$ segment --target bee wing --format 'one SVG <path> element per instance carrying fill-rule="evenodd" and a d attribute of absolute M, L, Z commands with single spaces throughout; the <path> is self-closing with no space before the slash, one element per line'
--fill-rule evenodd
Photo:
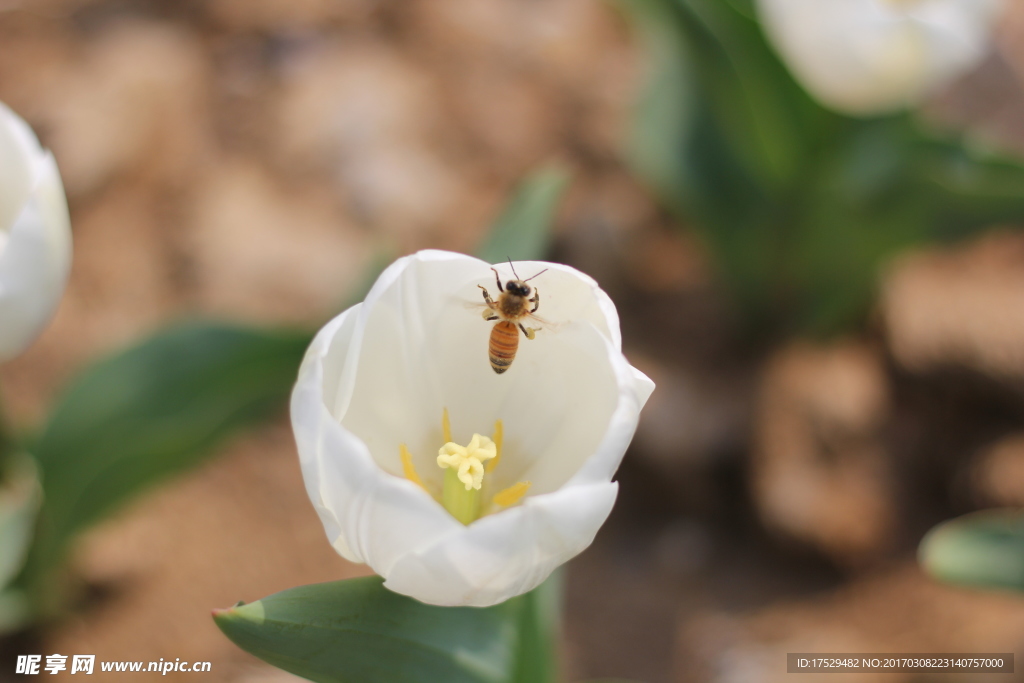
<path fill-rule="evenodd" d="M 541 326 L 537 329 L 547 329 L 552 331 L 556 331 L 562 326 L 558 323 L 554 323 L 533 313 L 528 313 L 522 320 L 523 324 L 534 323 Z"/>
<path fill-rule="evenodd" d="M 496 318 L 493 317 L 497 315 L 492 308 L 483 302 L 475 302 L 463 301 L 463 306 L 468 310 L 472 310 L 483 319 L 492 321 Z"/>
<path fill-rule="evenodd" d="M 518 321 L 527 326 L 531 324 L 539 326 L 537 329 L 547 329 L 552 331 L 556 331 L 562 326 L 558 323 L 554 323 L 542 317 L 532 313 L 528 313 Z M 484 302 L 463 301 L 462 304 L 467 310 L 471 310 L 482 316 L 485 311 L 494 310 Z"/>

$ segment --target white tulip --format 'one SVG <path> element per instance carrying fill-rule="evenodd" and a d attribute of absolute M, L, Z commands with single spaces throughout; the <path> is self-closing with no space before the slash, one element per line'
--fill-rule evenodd
<path fill-rule="evenodd" d="M 540 315 L 547 321 L 530 341 L 523 337 L 515 361 L 505 374 L 495 374 L 488 361 L 488 337 L 494 324 L 481 319 L 482 285 L 498 294 L 491 265 L 466 255 L 426 250 L 397 261 L 382 274 L 364 302 L 340 314 L 319 332 L 305 356 L 291 402 L 292 420 L 307 490 L 335 550 L 349 561 L 365 563 L 386 579 L 385 587 L 429 604 L 490 606 L 535 588 L 558 566 L 586 549 L 611 511 L 618 489 L 612 478 L 635 431 L 640 411 L 654 384 L 624 359 L 615 305 L 591 278 L 569 267 L 553 263 L 517 262 L 514 269 L 524 278 L 545 272 L 531 282 L 541 297 Z M 467 500 L 476 506 L 464 524 L 455 518 Z M 503 283 L 514 277 L 509 263 L 496 266 Z"/>
<path fill-rule="evenodd" d="M 831 108 L 854 115 L 882 114 L 913 105 L 978 64 L 990 51 L 993 26 L 1004 0 L 758 0 L 760 14 L 767 34 L 795 76 L 812 95 Z"/>
<path fill-rule="evenodd" d="M 51 153 L 43 149 L 27 124 L 4 105 L 0 103 L 0 362 L 20 354 L 38 335 L 50 319 L 65 288 L 71 261 L 71 232 L 67 203 L 57 166 Z"/>

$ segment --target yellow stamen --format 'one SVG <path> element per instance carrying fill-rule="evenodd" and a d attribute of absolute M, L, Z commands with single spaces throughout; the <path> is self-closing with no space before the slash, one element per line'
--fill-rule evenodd
<path fill-rule="evenodd" d="M 405 444 L 400 444 L 400 454 L 403 468 L 403 472 L 406 478 L 426 490 L 426 488 L 422 480 L 419 476 L 412 461 L 412 457 L 410 452 Z"/>
<path fill-rule="evenodd" d="M 496 505 L 503 507 L 508 507 L 517 504 L 525 495 L 532 485 L 531 482 L 526 481 L 519 482 L 501 491 L 494 496 L 493 501 Z"/>
<path fill-rule="evenodd" d="M 437 465 L 445 471 L 440 499 L 441 504 L 458 520 L 467 525 L 478 519 L 481 513 L 481 491 L 485 473 L 493 471 L 501 456 L 503 449 L 503 421 L 495 420 L 493 438 L 474 433 L 466 447 L 453 442 L 448 409 L 444 408 L 442 414 L 442 432 L 444 443 L 438 452 Z M 531 482 L 520 482 L 496 494 L 492 499 L 495 506 L 508 507 L 519 503 L 531 486 Z M 423 486 L 412 464 L 411 456 L 403 443 L 401 450 L 403 466 L 407 478 Z"/>
<path fill-rule="evenodd" d="M 462 482 L 466 490 L 474 489 L 480 490 L 484 473 L 484 461 L 495 458 L 496 448 L 492 440 L 485 436 L 474 434 L 469 444 L 464 447 L 452 442 L 448 442 L 441 447 L 437 459 L 437 465 L 443 469 L 451 468 L 457 470 L 458 480 Z"/>
<path fill-rule="evenodd" d="M 503 435 L 503 423 L 499 418 L 495 423 L 493 439 L 496 449 L 496 454 L 494 458 L 487 462 L 485 468 L 486 472 L 490 472 L 494 470 L 498 463 L 502 455 Z"/>

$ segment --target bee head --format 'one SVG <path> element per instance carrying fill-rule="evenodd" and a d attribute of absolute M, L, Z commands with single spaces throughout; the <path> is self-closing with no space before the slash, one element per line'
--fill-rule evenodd
<path fill-rule="evenodd" d="M 509 280 L 506 284 L 506 291 L 518 296 L 525 297 L 529 297 L 532 291 L 531 287 L 523 281 L 517 280 Z"/>

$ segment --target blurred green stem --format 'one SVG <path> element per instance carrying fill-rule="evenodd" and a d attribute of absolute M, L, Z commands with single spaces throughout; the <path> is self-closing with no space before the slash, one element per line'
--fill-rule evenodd
<path fill-rule="evenodd" d="M 0 484 L 4 481 L 14 450 L 14 440 L 7 423 L 3 408 L 2 396 L 0 396 Z"/>

